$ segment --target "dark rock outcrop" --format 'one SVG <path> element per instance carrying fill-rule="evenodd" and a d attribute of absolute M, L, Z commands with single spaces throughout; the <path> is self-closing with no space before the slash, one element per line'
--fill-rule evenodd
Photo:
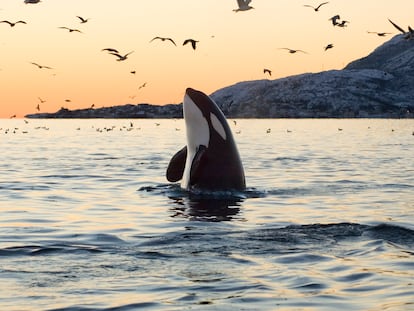
<path fill-rule="evenodd" d="M 183 116 L 181 103 L 177 105 L 171 104 L 162 106 L 146 104 L 140 104 L 136 105 L 128 104 L 126 105 L 100 108 L 92 109 L 93 108 L 85 109 L 70 110 L 62 107 L 60 110 L 55 113 L 39 113 L 25 116 L 28 118 L 182 118 Z"/>

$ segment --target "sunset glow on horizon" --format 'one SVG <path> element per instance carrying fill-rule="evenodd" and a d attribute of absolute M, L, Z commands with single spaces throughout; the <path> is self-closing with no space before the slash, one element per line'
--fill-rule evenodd
<path fill-rule="evenodd" d="M 414 26 L 414 2 L 406 0 L 387 1 L 369 0 L 331 0 L 317 12 L 304 4 L 316 6 L 321 2 L 310 0 L 252 0 L 251 5 L 255 8 L 245 12 L 232 12 L 237 7 L 236 0 L 202 0 L 154 1 L 126 0 L 121 1 L 97 0 L 43 0 L 37 4 L 24 4 L 24 0 L 5 0 L 0 3 L 0 21 L 26 21 L 12 27 L 6 23 L 0 23 L 0 45 L 2 56 L 0 62 L 0 119 L 16 115 L 19 119 L 27 114 L 42 112 L 55 112 L 62 107 L 73 109 L 143 103 L 160 104 L 181 103 L 186 87 L 193 87 L 209 93 L 241 81 L 278 78 L 297 74 L 343 68 L 351 61 L 365 56 L 399 32 L 388 21 L 388 17 L 406 30 L 408 25 Z M 337 14 L 350 23 L 345 27 L 334 27 L 328 19 Z M 114 48 L 122 55 L 132 52 L 125 61 L 117 61 L 118 57 L 101 49 Z M 189 45 L 183 45 L 184 40 L 190 38 L 198 41 L 196 51 Z M 156 36 L 173 38 L 177 46 L 168 41 L 155 40 L 150 42 Z M 280 48 L 300 49 L 308 53 L 292 53 Z M 381 37 L 367 31 L 391 33 L 387 36 Z M 264 73 L 263 68 L 272 70 L 272 77 Z M 333 43 L 333 48 L 325 51 L 323 47 Z M 60 26 L 80 30 L 70 32 Z M 78 16 L 89 19 L 83 24 Z M 40 68 L 33 63 L 46 67 Z"/>

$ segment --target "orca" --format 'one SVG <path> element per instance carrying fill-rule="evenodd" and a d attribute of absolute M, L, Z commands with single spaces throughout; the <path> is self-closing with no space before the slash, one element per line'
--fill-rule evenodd
<path fill-rule="evenodd" d="M 166 173 L 166 177 L 169 182 L 177 182 L 181 180 L 181 188 L 190 191 L 221 191 L 244 190 L 246 186 L 243 166 L 231 131 L 226 119 L 223 113 L 212 99 L 202 92 L 191 88 L 187 88 L 185 94 L 183 102 L 183 114 L 186 126 L 187 145 L 175 154 L 170 161 Z"/>

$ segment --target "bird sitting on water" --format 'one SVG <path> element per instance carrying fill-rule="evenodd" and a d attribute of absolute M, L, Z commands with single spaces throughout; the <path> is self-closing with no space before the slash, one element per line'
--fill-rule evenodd
<path fill-rule="evenodd" d="M 249 5 L 251 1 L 252 0 L 237 0 L 238 8 L 233 10 L 235 12 L 243 11 L 247 11 L 254 8 Z"/>

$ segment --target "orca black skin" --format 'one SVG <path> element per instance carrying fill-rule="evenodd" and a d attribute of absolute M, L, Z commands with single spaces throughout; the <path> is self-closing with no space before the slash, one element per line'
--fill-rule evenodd
<path fill-rule="evenodd" d="M 242 164 L 231 130 L 223 113 L 214 102 L 205 94 L 199 91 L 188 88 L 184 97 L 183 106 L 184 118 L 186 123 L 187 139 L 187 145 L 175 154 L 172 158 L 168 166 L 166 174 L 167 179 L 171 182 L 176 182 L 181 180 L 181 187 L 187 190 L 199 190 L 216 191 L 239 190 L 245 189 L 245 177 Z"/>

